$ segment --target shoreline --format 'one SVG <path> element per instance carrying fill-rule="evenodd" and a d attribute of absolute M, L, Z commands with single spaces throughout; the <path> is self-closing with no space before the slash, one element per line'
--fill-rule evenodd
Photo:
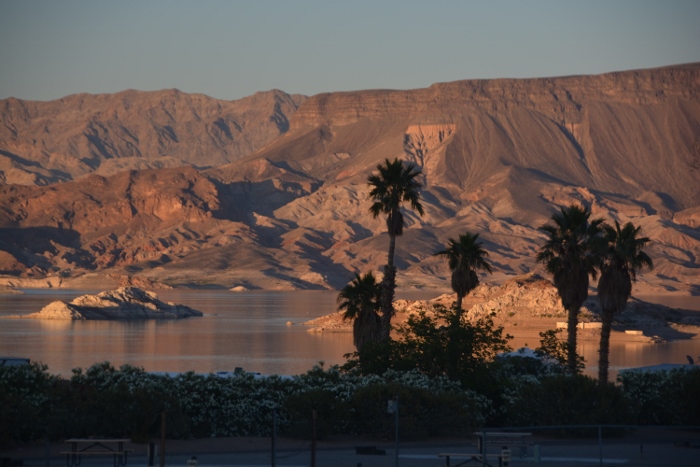
<path fill-rule="evenodd" d="M 556 290 L 550 281 L 532 273 L 510 279 L 499 285 L 489 283 L 481 284 L 463 298 L 464 319 L 473 321 L 490 316 L 495 326 L 503 326 L 504 332 L 515 337 L 539 337 L 539 333 L 553 329 L 563 329 L 565 335 L 567 316 Z M 635 296 L 628 300 L 625 309 L 614 316 L 611 342 L 630 342 L 653 343 L 700 339 L 700 309 L 676 308 L 649 302 Z M 393 305 L 397 311 L 392 321 L 395 325 L 405 323 L 410 315 L 424 310 L 429 315 L 436 306 L 447 307 L 453 306 L 457 294 L 447 293 L 430 300 L 396 300 Z M 600 341 L 601 309 L 597 295 L 591 294 L 580 309 L 578 339 L 584 341 Z M 336 312 L 303 323 L 311 333 L 352 332 L 352 323 L 342 321 L 342 312 Z M 646 293 L 638 297 L 650 297 Z"/>
<path fill-rule="evenodd" d="M 643 329 L 619 329 L 615 329 L 615 324 L 610 336 L 611 342 L 632 342 L 653 344 L 671 342 L 679 340 L 700 340 L 700 326 L 695 325 L 673 324 L 669 326 L 647 326 Z M 510 335 L 515 339 L 533 338 L 539 340 L 539 333 L 556 328 L 558 320 L 544 319 L 524 325 L 509 323 L 502 324 L 504 329 L 504 333 Z M 309 326 L 307 333 L 352 333 L 352 324 L 348 322 L 343 323 L 342 318 L 336 317 L 338 313 L 334 313 L 299 324 L 303 326 Z M 600 341 L 600 329 L 588 329 L 584 328 L 578 330 L 577 337 L 579 341 Z M 403 323 L 408 317 L 408 313 L 397 313 L 393 323 Z M 560 328 L 562 332 L 561 336 L 566 336 L 566 328 Z M 625 331 L 640 331 L 642 334 L 632 334 Z"/>

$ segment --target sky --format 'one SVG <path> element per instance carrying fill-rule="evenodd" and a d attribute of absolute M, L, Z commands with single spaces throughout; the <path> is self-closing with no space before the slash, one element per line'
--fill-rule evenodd
<path fill-rule="evenodd" d="M 543 77 L 611 72 L 700 61 L 700 1 L 660 0 L 448 1 L 376 0 L 268 1 L 86 0 L 0 0 L 0 99 L 14 97 L 30 100 L 50 100 L 76 93 L 112 93 L 128 89 L 155 90 L 174 88 L 191 93 L 202 93 L 220 99 L 237 99 L 272 88 L 308 96 L 324 92 L 370 89 L 408 89 L 426 87 L 433 83 L 469 79 Z"/>

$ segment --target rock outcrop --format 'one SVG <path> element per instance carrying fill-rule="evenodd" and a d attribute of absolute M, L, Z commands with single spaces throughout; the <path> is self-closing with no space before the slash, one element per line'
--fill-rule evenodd
<path fill-rule="evenodd" d="M 96 295 L 86 295 L 80 296 L 68 303 L 61 301 L 55 301 L 46 306 L 39 312 L 27 315 L 21 318 L 36 319 L 63 320 L 132 320 L 155 319 L 177 319 L 203 316 L 203 313 L 187 306 L 161 302 L 155 293 L 132 287 L 124 287 L 111 291 L 100 292 Z"/>
<path fill-rule="evenodd" d="M 558 323 L 566 321 L 567 314 L 552 283 L 536 274 L 529 274 L 510 279 L 500 286 L 488 283 L 480 285 L 464 298 L 463 305 L 465 318 L 473 322 L 482 318 L 491 317 L 496 325 L 502 325 L 511 330 L 520 330 L 524 328 L 554 329 Z M 628 329 L 643 330 L 647 337 L 662 334 L 656 341 L 661 341 L 665 338 L 692 337 L 700 332 L 700 317 L 695 313 L 685 313 L 665 306 L 631 298 L 623 312 L 614 317 L 614 330 L 621 331 Z M 431 316 L 437 307 L 449 308 L 456 300 L 455 294 L 443 294 L 431 300 L 395 300 L 394 305 L 397 315 L 393 324 L 401 324 L 410 316 L 422 311 Z M 600 304 L 597 297 L 590 296 L 580 310 L 579 319 L 580 327 L 586 331 L 580 334 L 582 338 L 599 338 L 599 326 L 586 326 L 587 323 L 601 323 Z M 352 332 L 352 322 L 343 320 L 341 311 L 301 323 L 310 327 L 308 332 Z M 684 332 L 675 332 L 673 327 L 684 328 Z"/>

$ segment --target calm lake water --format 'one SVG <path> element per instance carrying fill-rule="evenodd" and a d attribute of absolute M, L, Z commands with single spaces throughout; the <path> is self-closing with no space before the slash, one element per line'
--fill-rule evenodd
<path fill-rule="evenodd" d="M 305 372 L 321 360 L 327 365 L 344 363 L 343 355 L 354 350 L 351 333 L 308 334 L 308 327 L 298 325 L 304 321 L 336 311 L 337 292 L 315 291 L 233 293 L 228 291 L 194 290 L 169 290 L 157 292 L 161 300 L 185 304 L 206 313 L 204 317 L 181 320 L 147 321 L 94 321 L 0 320 L 0 355 L 24 357 L 47 364 L 51 373 L 70 376 L 73 368 L 87 368 L 96 362 L 109 361 L 117 367 L 126 363 L 143 367 L 148 371 L 199 372 L 233 371 L 237 367 L 266 374 L 297 374 Z M 686 355 L 700 356 L 700 339 L 665 344 L 615 343 L 611 349 L 611 372 L 615 375 L 619 369 L 661 363 L 686 363 Z M 49 289 L 27 289 L 23 295 L 0 295 L 0 316 L 33 313 L 54 300 L 69 301 L 79 295 L 96 291 Z M 596 375 L 597 342 L 581 342 L 581 350 L 587 362 L 587 374 Z M 538 338 L 516 338 L 511 346 L 538 346 Z M 398 296 L 409 299 L 433 298 L 436 292 L 420 292 Z M 698 309 L 697 299 L 690 299 L 684 302 L 669 304 L 673 306 Z M 663 303 L 664 298 L 660 296 L 657 302 Z"/>

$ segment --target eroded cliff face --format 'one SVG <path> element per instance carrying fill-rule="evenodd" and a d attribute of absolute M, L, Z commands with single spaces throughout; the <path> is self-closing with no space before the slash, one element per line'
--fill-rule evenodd
<path fill-rule="evenodd" d="M 42 185 L 74 179 L 93 172 L 104 175 L 110 175 L 124 170 L 186 166 L 211 167 L 234 161 L 260 148 L 288 130 L 290 117 L 305 97 L 276 91 L 263 92 L 237 101 L 225 101 L 198 94 L 189 94 L 174 90 L 143 92 L 130 90 L 118 93 L 97 95 L 79 94 L 48 102 L 27 101 L 11 98 L 0 101 L 0 181 L 13 184 Z"/>
<path fill-rule="evenodd" d="M 322 148 L 315 147 L 303 154 L 295 154 L 290 143 L 284 146 L 286 159 L 302 160 L 306 157 L 318 157 L 323 153 L 345 153 L 358 157 L 337 166 L 340 172 L 355 175 L 347 166 L 381 145 L 383 154 L 414 160 L 442 184 L 448 182 L 462 190 L 468 190 L 512 166 L 557 178 L 561 182 L 634 197 L 654 192 L 669 196 L 680 210 L 700 204 L 700 191 L 695 188 L 700 172 L 700 64 L 691 65 L 597 75 L 539 79 L 472 80 L 437 84 L 425 89 L 402 91 L 381 90 L 323 94 L 311 97 L 302 104 L 292 119 L 290 132 L 284 139 L 301 141 L 322 127 L 326 136 Z M 363 147 L 346 143 L 352 133 L 363 135 Z M 261 153 L 268 159 L 275 160 L 279 152 L 273 145 Z M 395 147 L 401 137 L 405 147 Z M 381 132 L 373 133 L 371 128 L 380 128 Z"/>
<path fill-rule="evenodd" d="M 676 99 L 685 100 L 697 100 L 700 93 L 700 64 L 689 64 L 680 66 L 594 75 L 531 79 L 467 80 L 435 84 L 427 88 L 407 91 L 385 90 L 326 93 L 313 96 L 306 101 L 292 119 L 291 129 L 325 124 L 344 125 L 363 119 L 426 117 L 450 122 L 452 110 L 459 111 L 465 107 L 479 108 L 491 112 L 503 111 L 517 107 L 535 110 L 570 128 L 580 122 L 583 106 L 588 103 L 598 101 L 631 105 L 652 105 Z"/>
<path fill-rule="evenodd" d="M 374 91 L 324 94 L 307 99 L 292 117 L 289 130 L 252 154 L 235 162 L 203 170 L 188 168 L 129 171 L 109 176 L 90 175 L 73 182 L 42 187 L 7 185 L 0 186 L 0 272 L 13 280 L 60 278 L 65 285 L 88 273 L 178 285 L 220 285 L 250 289 L 341 288 L 357 272 L 382 271 L 388 244 L 384 219 L 369 216 L 367 177 L 384 159 L 397 157 L 416 163 L 422 170 L 424 217 L 405 209 L 406 228 L 396 244 L 399 286 L 449 288 L 449 269 L 433 253 L 464 232 L 480 233 L 497 274 L 485 280 L 502 281 L 513 275 L 542 271 L 534 257 L 545 239 L 539 228 L 560 207 L 575 203 L 590 207 L 595 217 L 637 224 L 652 241 L 648 250 L 657 267 L 642 274 L 635 291 L 699 293 L 700 223 L 700 64 L 659 69 L 550 79 L 460 81 L 412 91 Z M 197 111 L 202 122 L 209 114 Z"/>

